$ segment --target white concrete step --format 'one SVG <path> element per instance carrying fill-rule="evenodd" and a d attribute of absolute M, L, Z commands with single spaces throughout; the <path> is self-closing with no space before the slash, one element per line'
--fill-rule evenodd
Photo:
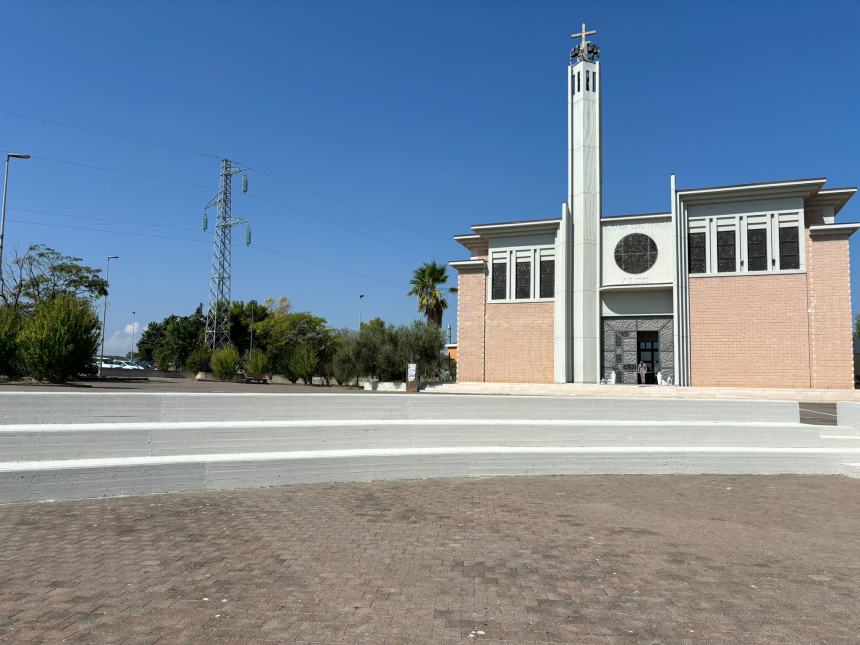
<path fill-rule="evenodd" d="M 512 447 L 506 446 L 456 447 L 404 448 L 189 455 L 0 463 L 0 502 L 65 499 L 164 492 L 258 487 L 284 484 L 498 475 L 598 474 L 843 474 L 860 462 L 860 449 L 717 447 L 658 447 L 648 446 L 602 447 Z"/>
<path fill-rule="evenodd" d="M 233 453 L 255 453 L 311 450 L 504 446 L 558 447 L 613 447 L 636 446 L 669 447 L 697 447 L 720 446 L 781 448 L 860 447 L 860 436 L 852 428 L 846 435 L 844 429 L 787 422 L 753 423 L 666 421 L 618 421 L 490 418 L 486 419 L 314 419 L 279 421 L 225 421 L 64 424 L 12 424 L 0 426 L 0 459 L 5 462 L 24 461 Z"/>
<path fill-rule="evenodd" d="M 838 432 L 842 428 L 832 427 L 826 430 L 822 430 L 820 437 L 820 447 L 846 448 L 860 448 L 860 434 L 856 431 Z"/>
<path fill-rule="evenodd" d="M 0 392 L 0 424 L 14 424 L 235 421 L 264 421 L 314 419 L 450 419 L 455 418 L 592 420 L 625 421 L 696 421 L 746 423 L 767 422 L 799 423 L 798 403 L 794 401 L 662 399 L 617 398 L 419 394 L 372 394 L 368 393 L 326 394 L 207 394 L 135 393 Z"/>

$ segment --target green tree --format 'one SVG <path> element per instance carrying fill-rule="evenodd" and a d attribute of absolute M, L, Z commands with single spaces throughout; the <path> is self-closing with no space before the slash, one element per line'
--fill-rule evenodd
<path fill-rule="evenodd" d="M 36 303 L 33 315 L 25 320 L 18 341 L 21 363 L 29 374 L 38 379 L 61 383 L 88 369 L 98 348 L 100 324 L 90 302 L 68 293 L 60 293 L 49 299 Z"/>
<path fill-rule="evenodd" d="M 214 351 L 210 362 L 211 370 L 217 377 L 223 381 L 230 381 L 239 371 L 241 367 L 240 355 L 234 346 L 229 345 Z"/>
<path fill-rule="evenodd" d="M 418 306 L 418 311 L 424 315 L 428 323 L 441 327 L 443 314 L 448 305 L 445 293 L 456 293 L 457 289 L 453 287 L 445 289 L 444 286 L 448 279 L 446 267 L 433 261 L 424 264 L 413 272 L 413 277 L 410 281 L 412 287 L 408 294 L 417 298 Z"/>
<path fill-rule="evenodd" d="M 368 377 L 386 381 L 401 381 L 406 379 L 408 363 L 416 363 L 419 380 L 430 380 L 439 378 L 442 372 L 445 337 L 441 329 L 434 324 L 416 321 L 413 325 L 396 327 L 386 324 L 378 317 L 363 325 L 360 332 L 342 337 L 332 362 L 334 374 L 340 384 L 349 384 L 359 377 Z"/>
<path fill-rule="evenodd" d="M 0 287 L 0 294 L 5 302 L 16 308 L 32 309 L 37 304 L 60 294 L 69 294 L 85 300 L 93 300 L 108 294 L 108 283 L 101 275 L 101 270 L 81 264 L 82 258 L 66 256 L 51 248 L 41 244 L 30 245 L 24 255 L 16 255 L 3 271 L 3 283 Z"/>
<path fill-rule="evenodd" d="M 255 323 L 255 346 L 259 339 L 260 346 L 266 354 L 269 365 L 273 371 L 293 381 L 301 377 L 292 370 L 291 359 L 297 347 L 304 344 L 313 350 L 317 357 L 317 361 L 329 374 L 331 370 L 331 363 L 337 344 L 336 334 L 327 324 L 326 319 L 307 312 L 290 312 L 288 302 L 285 298 L 278 301 L 267 299 L 269 314 L 260 324 Z"/>
<path fill-rule="evenodd" d="M 11 305 L 0 304 L 0 374 L 10 378 L 14 378 L 19 375 L 18 349 L 17 345 L 21 322 L 19 315 Z"/>
<path fill-rule="evenodd" d="M 205 338 L 205 317 L 201 303 L 190 316 L 181 316 L 171 315 L 160 322 L 151 322 L 142 333 L 138 345 L 138 352 L 141 358 L 155 361 L 159 368 L 166 369 L 185 367 L 191 354 L 197 349 L 204 346 Z"/>
<path fill-rule="evenodd" d="M 318 364 L 318 357 L 316 351 L 309 345 L 302 343 L 296 347 L 290 359 L 290 369 L 295 375 L 303 380 L 305 384 L 312 385 L 312 380 Z"/>
<path fill-rule="evenodd" d="M 251 326 L 262 322 L 269 315 L 269 309 L 265 305 L 252 300 L 248 302 L 234 301 L 231 306 L 229 314 L 230 320 L 230 340 L 242 354 L 250 348 Z M 255 330 L 254 337 L 255 348 L 259 344 Z"/>
<path fill-rule="evenodd" d="M 152 321 L 147 326 L 142 332 L 137 343 L 137 355 L 142 359 L 149 361 L 154 361 L 157 348 L 161 345 L 164 337 L 165 327 L 168 320 L 175 316 L 171 316 L 160 322 Z"/>
<path fill-rule="evenodd" d="M 402 326 L 397 329 L 397 339 L 400 364 L 416 363 L 417 369 L 417 376 L 419 380 L 432 380 L 440 377 L 443 364 L 443 351 L 445 344 L 445 334 L 435 324 L 416 322 L 409 326 Z"/>
<path fill-rule="evenodd" d="M 334 377 L 339 385 L 346 386 L 351 385 L 360 375 L 357 368 L 356 351 L 355 351 L 357 333 L 346 330 L 339 333 L 337 347 L 332 360 L 332 372 Z"/>

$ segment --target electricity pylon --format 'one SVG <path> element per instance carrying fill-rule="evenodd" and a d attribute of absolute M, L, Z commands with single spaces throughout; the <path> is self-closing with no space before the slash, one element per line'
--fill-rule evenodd
<path fill-rule="evenodd" d="M 206 210 L 217 205 L 217 218 L 215 229 L 209 295 L 209 306 L 206 322 L 205 341 L 208 348 L 212 350 L 228 345 L 230 338 L 230 321 L 229 317 L 231 284 L 231 255 L 232 227 L 242 224 L 248 224 L 249 220 L 232 218 L 231 211 L 232 175 L 244 172 L 244 168 L 233 166 L 229 159 L 223 159 L 221 163 L 219 194 L 206 205 Z M 204 210 L 203 223 L 203 230 L 208 229 L 208 216 Z M 250 245 L 250 226 L 246 231 L 245 245 Z M 248 183 L 245 175 L 242 182 L 243 192 L 247 192 Z"/>

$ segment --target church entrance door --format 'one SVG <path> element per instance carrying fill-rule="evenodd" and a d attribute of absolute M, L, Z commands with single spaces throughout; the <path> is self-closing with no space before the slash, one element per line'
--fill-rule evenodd
<path fill-rule="evenodd" d="M 656 373 L 657 367 L 660 362 L 660 346 L 659 335 L 657 331 L 637 331 L 637 366 L 639 362 L 645 363 L 646 371 L 644 382 L 646 384 L 657 384 Z"/>

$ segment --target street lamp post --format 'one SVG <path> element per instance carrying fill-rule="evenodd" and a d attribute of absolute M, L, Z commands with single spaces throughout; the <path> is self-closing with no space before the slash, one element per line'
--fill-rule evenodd
<path fill-rule="evenodd" d="M 10 159 L 14 158 L 19 159 L 29 159 L 31 155 L 23 154 L 7 153 L 5 157 L 4 180 L 3 185 L 2 208 L 2 214 L 0 214 L 0 296 L 2 292 L 3 281 L 2 277 L 3 265 L 3 255 L 5 227 L 8 178 Z"/>
<path fill-rule="evenodd" d="M 104 299 L 101 346 L 100 359 L 98 367 L 98 376 L 102 377 L 102 367 L 104 356 L 104 351 L 106 328 L 106 316 L 108 297 L 107 292 Z M 110 261 L 113 259 L 119 259 L 119 256 L 108 256 L 106 264 L 106 272 L 105 276 L 106 280 L 106 287 L 109 287 L 109 273 Z"/>
<path fill-rule="evenodd" d="M 131 361 L 134 362 L 134 347 L 135 325 L 135 321 L 136 313 L 134 310 L 132 313 L 133 320 L 132 321 L 131 352 Z"/>
<path fill-rule="evenodd" d="M 360 293 L 359 298 L 359 322 L 358 329 L 359 333 L 361 331 L 362 321 L 362 302 L 365 295 Z"/>

